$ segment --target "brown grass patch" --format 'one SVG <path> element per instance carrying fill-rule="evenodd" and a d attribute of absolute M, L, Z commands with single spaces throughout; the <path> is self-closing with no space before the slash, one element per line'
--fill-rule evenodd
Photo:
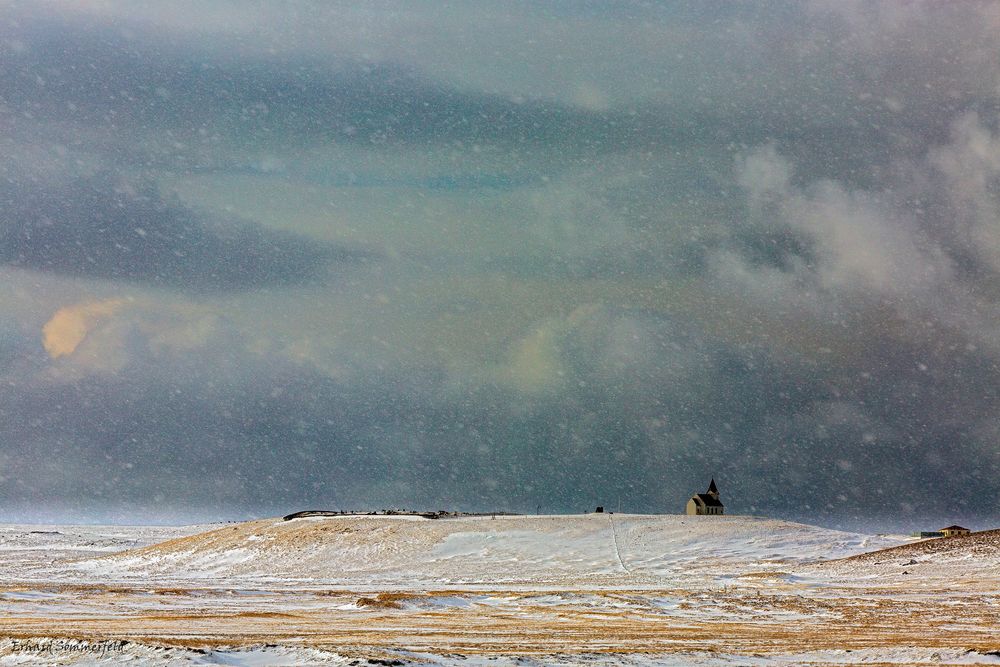
<path fill-rule="evenodd" d="M 391 609 L 401 609 L 403 601 L 413 599 L 419 596 L 412 593 L 392 592 L 379 593 L 375 598 L 367 597 L 360 597 L 356 602 L 356 606 L 363 607 Z"/>
<path fill-rule="evenodd" d="M 767 572 L 752 572 L 739 575 L 739 579 L 776 579 L 791 576 L 791 573 L 782 571 L 771 571 Z"/>
<path fill-rule="evenodd" d="M 967 590 L 905 592 L 861 585 L 846 588 L 791 586 L 769 580 L 786 572 L 755 572 L 744 588 L 594 590 L 585 588 L 522 590 L 505 588 L 379 591 L 361 587 L 352 591 L 293 589 L 268 591 L 267 597 L 233 596 L 230 589 L 135 589 L 135 607 L 117 598 L 112 608 L 91 588 L 65 588 L 65 596 L 41 610 L 34 605 L 22 612 L 8 606 L 0 620 L 0 634 L 11 637 L 71 636 L 82 639 L 121 639 L 156 645 L 233 646 L 280 642 L 346 652 L 364 647 L 365 652 L 403 648 L 436 654 L 491 655 L 571 655 L 583 653 L 658 654 L 698 651 L 723 651 L 737 655 L 778 655 L 836 648 L 957 648 L 990 651 L 1000 648 L 995 629 L 1000 626 L 1000 593 Z M 503 599 L 494 603 L 455 607 L 406 603 L 441 596 L 472 598 L 484 595 Z M 676 599 L 676 608 L 663 608 L 657 599 L 666 596 Z M 162 599 L 150 601 L 150 592 L 169 591 Z M 628 604 L 602 604 L 595 596 Z M 552 595 L 562 598 L 554 604 L 540 598 Z"/>

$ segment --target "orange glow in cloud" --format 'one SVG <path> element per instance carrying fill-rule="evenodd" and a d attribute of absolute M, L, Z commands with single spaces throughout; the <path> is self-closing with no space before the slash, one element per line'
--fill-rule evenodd
<path fill-rule="evenodd" d="M 64 307 L 58 310 L 42 328 L 44 348 L 53 360 L 73 353 L 100 319 L 115 314 L 126 302 L 121 299 L 111 299 L 102 301 L 88 302 Z"/>

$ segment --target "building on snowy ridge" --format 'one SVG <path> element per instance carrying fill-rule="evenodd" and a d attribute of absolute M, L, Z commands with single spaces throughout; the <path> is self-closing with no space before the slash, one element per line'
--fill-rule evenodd
<path fill-rule="evenodd" d="M 693 495 L 686 505 L 686 515 L 720 515 L 724 514 L 724 505 L 721 501 L 719 492 L 713 477 L 706 493 L 697 493 Z"/>

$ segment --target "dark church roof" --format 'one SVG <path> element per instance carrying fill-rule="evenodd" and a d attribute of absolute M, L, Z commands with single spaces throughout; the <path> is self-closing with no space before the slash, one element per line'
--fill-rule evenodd
<path fill-rule="evenodd" d="M 714 478 L 712 478 L 707 493 L 712 493 L 717 494 L 719 493 L 717 487 L 715 483 Z"/>
<path fill-rule="evenodd" d="M 723 503 L 715 496 L 704 493 L 705 494 L 700 493 L 695 495 L 691 498 L 698 504 L 711 507 L 723 507 Z"/>

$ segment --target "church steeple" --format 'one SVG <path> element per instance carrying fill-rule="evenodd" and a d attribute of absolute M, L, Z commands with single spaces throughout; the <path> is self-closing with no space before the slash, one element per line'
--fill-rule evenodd
<path fill-rule="evenodd" d="M 724 506 L 721 501 L 719 491 L 713 477 L 706 493 L 695 493 L 688 502 L 685 509 L 686 514 L 691 515 L 720 515 L 724 514 Z"/>

